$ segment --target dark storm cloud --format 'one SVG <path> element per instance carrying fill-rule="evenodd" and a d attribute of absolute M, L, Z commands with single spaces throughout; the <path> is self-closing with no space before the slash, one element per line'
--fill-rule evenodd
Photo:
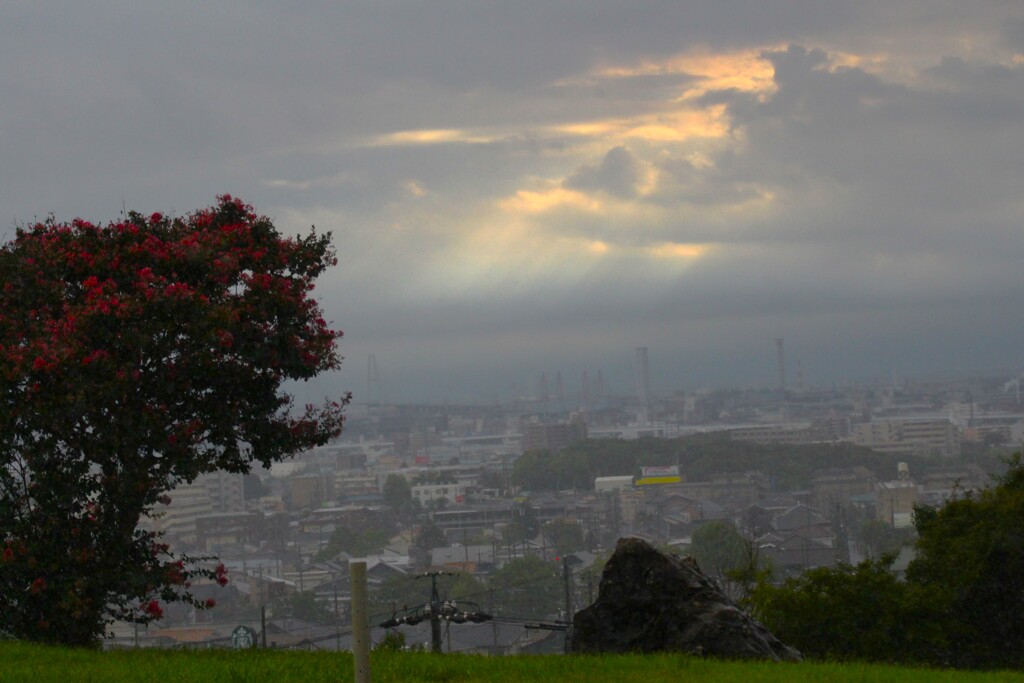
<path fill-rule="evenodd" d="M 637 158 L 623 147 L 619 146 L 609 151 L 598 165 L 585 165 L 576 170 L 565 182 L 565 187 L 590 191 L 606 192 L 624 198 L 635 197 L 637 190 L 637 185 L 641 180 L 642 172 Z"/>
<path fill-rule="evenodd" d="M 0 28 L 0 227 L 39 216 L 113 218 L 121 208 L 189 212 L 226 191 L 249 200 L 286 230 L 334 229 L 341 263 L 319 288 L 331 317 L 347 330 L 345 382 L 354 383 L 369 352 L 410 387 L 443 382 L 485 395 L 541 368 L 596 369 L 627 376 L 631 347 L 650 345 L 663 390 L 700 381 L 771 378 L 771 338 L 781 335 L 804 355 L 808 376 L 836 377 L 908 358 L 926 365 L 1024 360 L 1005 339 L 1018 335 L 1021 285 L 1020 166 L 1024 101 L 1024 12 L 1017 3 L 793 1 L 552 3 L 531 0 L 517 3 L 354 2 L 169 4 L 152 2 L 6 3 Z M 761 54 L 774 72 L 772 93 L 715 80 L 715 63 L 701 71 L 670 65 L 677 55 L 733 59 L 740 53 Z M 727 132 L 686 131 L 676 114 L 709 112 L 717 103 Z M 679 139 L 637 133 L 658 127 L 682 130 Z M 436 142 L 416 141 L 417 131 L 440 131 Z"/>

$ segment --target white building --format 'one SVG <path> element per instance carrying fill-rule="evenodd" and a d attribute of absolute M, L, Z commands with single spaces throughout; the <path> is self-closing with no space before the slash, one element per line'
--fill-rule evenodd
<path fill-rule="evenodd" d="M 896 454 L 936 455 L 949 457 L 960 455 L 962 435 L 956 425 L 947 419 L 930 419 L 892 418 L 874 421 L 857 425 L 853 428 L 852 439 L 855 444 L 865 446 L 880 452 Z"/>
<path fill-rule="evenodd" d="M 595 478 L 595 491 L 599 492 L 604 491 L 627 489 L 631 489 L 633 485 L 633 477 L 629 475 L 623 476 L 613 476 L 599 477 Z"/>
<path fill-rule="evenodd" d="M 443 499 L 452 504 L 460 504 L 464 501 L 465 489 L 465 485 L 457 483 L 432 483 L 430 484 L 414 484 L 411 488 L 412 497 L 424 505 L 432 501 Z"/>

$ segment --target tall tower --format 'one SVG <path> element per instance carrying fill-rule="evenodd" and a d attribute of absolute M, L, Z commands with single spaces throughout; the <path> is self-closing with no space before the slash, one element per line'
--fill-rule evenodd
<path fill-rule="evenodd" d="M 366 399 L 367 403 L 373 404 L 379 406 L 381 401 L 381 386 L 379 373 L 375 356 L 374 354 L 370 354 L 368 358 L 367 367 L 367 384 Z"/>
<path fill-rule="evenodd" d="M 635 347 L 636 365 L 636 387 L 637 397 L 645 412 L 645 418 L 649 419 L 651 403 L 650 377 L 647 347 Z"/>
<path fill-rule="evenodd" d="M 775 338 L 775 340 L 779 377 L 779 389 L 783 391 L 785 390 L 785 366 L 783 342 L 783 337 Z"/>

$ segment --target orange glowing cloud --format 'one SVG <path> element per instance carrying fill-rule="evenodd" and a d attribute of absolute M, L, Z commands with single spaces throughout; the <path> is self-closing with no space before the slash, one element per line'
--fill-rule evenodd
<path fill-rule="evenodd" d="M 693 260 L 704 256 L 712 247 L 707 244 L 677 243 L 673 242 L 665 242 L 646 249 L 647 253 L 657 258 L 664 259 L 670 259 Z"/>
<path fill-rule="evenodd" d="M 459 143 L 480 144 L 493 142 L 496 138 L 487 135 L 475 134 L 465 130 L 455 129 L 425 129 L 421 130 L 400 131 L 380 136 L 369 142 L 369 146 L 388 146 L 425 145 Z"/>
<path fill-rule="evenodd" d="M 772 93 L 775 89 L 773 66 L 761 56 L 762 48 L 729 53 L 693 52 L 674 56 L 663 61 L 646 61 L 636 65 L 608 67 L 595 72 L 594 77 L 614 79 L 648 76 L 685 74 L 694 77 L 698 82 L 682 94 L 684 98 L 691 99 L 712 90 L 734 89 L 746 92 Z"/>
<path fill-rule="evenodd" d="M 602 210 L 603 206 L 601 201 L 581 192 L 560 187 L 554 187 L 547 190 L 540 191 L 520 190 L 513 196 L 500 202 L 498 207 L 507 212 L 532 214 L 545 212 L 560 207 L 567 207 L 594 212 Z"/>
<path fill-rule="evenodd" d="M 410 180 L 403 183 L 402 186 L 406 191 L 415 197 L 420 198 L 426 196 L 427 192 L 418 181 Z"/>
<path fill-rule="evenodd" d="M 641 115 L 635 117 L 571 123 L 555 126 L 550 129 L 552 133 L 586 137 L 603 138 L 609 145 L 627 139 L 636 139 L 649 142 L 679 142 L 694 138 L 718 138 L 727 135 L 730 127 L 724 104 L 702 109 L 686 109 Z"/>

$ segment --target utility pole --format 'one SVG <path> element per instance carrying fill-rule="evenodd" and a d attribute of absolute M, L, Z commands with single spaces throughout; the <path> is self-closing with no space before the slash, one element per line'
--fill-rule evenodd
<path fill-rule="evenodd" d="M 340 579 L 339 574 L 334 574 L 333 589 L 335 619 L 336 639 L 336 651 L 341 651 L 341 624 L 339 607 L 338 586 Z"/>
<path fill-rule="evenodd" d="M 563 576 L 566 620 L 568 623 L 565 640 L 564 649 L 565 653 L 569 653 L 572 635 L 573 612 L 571 582 L 571 574 L 568 562 L 568 558 L 563 558 Z"/>
<path fill-rule="evenodd" d="M 265 586 L 263 578 L 263 566 L 261 562 L 258 568 L 259 576 L 259 592 L 261 623 L 261 646 L 265 649 L 267 646 L 266 621 L 266 601 Z"/>
<path fill-rule="evenodd" d="M 428 572 L 422 575 L 424 577 L 430 577 L 432 582 L 431 599 L 429 605 L 429 616 L 431 624 L 432 650 L 433 653 L 442 653 L 441 615 L 442 607 L 437 586 L 437 580 L 438 576 L 447 575 L 451 573 L 435 571 L 437 572 Z"/>
<path fill-rule="evenodd" d="M 432 585 L 430 604 L 409 610 L 407 607 L 403 616 L 394 615 L 378 625 L 382 628 L 390 629 L 402 625 L 417 625 L 425 619 L 431 619 L 432 653 L 441 654 L 443 640 L 441 628 L 442 618 L 448 626 L 449 653 L 451 651 L 450 630 L 450 623 L 463 624 L 467 622 L 480 623 L 493 619 L 492 615 L 480 611 L 474 602 L 464 601 L 463 605 L 472 605 L 475 609 L 471 612 L 464 609 L 460 610 L 454 602 L 446 600 L 442 603 L 438 592 L 437 576 L 452 576 L 453 574 L 441 571 L 424 573 L 415 578 L 431 577 Z M 493 604 L 493 591 L 490 597 Z"/>
<path fill-rule="evenodd" d="M 431 604 L 430 602 L 431 611 L 430 616 L 431 624 L 432 652 L 437 653 L 442 653 L 441 627 L 440 622 L 440 599 L 437 589 L 436 580 L 437 576 L 435 574 L 431 576 L 432 581 Z"/>
<path fill-rule="evenodd" d="M 492 620 L 492 656 L 497 656 L 498 652 L 498 636 L 497 623 Z M 492 586 L 489 590 L 490 604 L 491 614 L 497 614 L 495 607 L 494 594 L 494 590 Z"/>
<path fill-rule="evenodd" d="M 350 562 L 350 573 L 352 597 L 352 620 L 354 671 L 356 683 L 370 683 L 370 632 L 368 620 L 367 599 L 366 562 L 362 561 Z"/>

